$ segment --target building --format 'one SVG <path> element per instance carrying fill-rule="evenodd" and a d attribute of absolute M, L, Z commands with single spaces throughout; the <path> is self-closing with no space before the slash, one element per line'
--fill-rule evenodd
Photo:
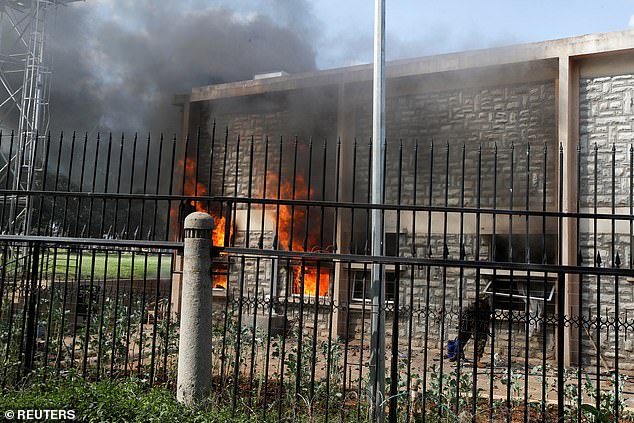
<path fill-rule="evenodd" d="M 403 257 L 444 257 L 588 266 L 632 266 L 632 146 L 634 130 L 634 30 L 397 61 L 387 64 L 387 126 L 386 203 L 396 206 L 429 205 L 430 210 L 414 213 L 394 207 L 385 211 L 385 254 Z M 283 198 L 307 199 L 313 190 L 325 201 L 368 202 L 369 142 L 371 134 L 371 64 L 296 75 L 285 75 L 196 88 L 176 100 L 182 107 L 183 139 L 180 148 L 184 163 L 190 164 L 188 157 L 211 157 L 210 163 L 223 163 L 227 166 L 205 166 L 200 159 L 194 185 L 192 172 L 185 172 L 189 193 L 243 197 L 276 195 L 273 182 L 295 180 L 294 190 L 279 194 Z M 430 324 L 429 334 L 455 330 L 456 320 L 448 313 L 474 297 L 476 279 L 482 291 L 493 292 L 501 320 L 509 317 L 503 310 L 524 308 L 541 317 L 555 314 L 555 274 L 426 267 L 412 266 L 386 266 L 388 301 L 396 295 L 391 287 L 398 280 L 399 304 L 427 305 L 424 316 L 443 308 L 442 322 Z M 614 317 L 617 303 L 623 316 L 634 309 L 634 279 L 598 281 L 596 276 L 567 274 L 565 295 L 565 315 L 587 318 L 588 324 L 565 326 L 565 362 L 590 361 L 598 354 L 608 361 L 613 360 L 615 337 L 620 337 L 620 351 L 634 352 L 634 343 L 616 330 L 597 337 L 590 333 L 592 320 Z M 304 251 L 307 246 L 340 253 L 367 254 L 368 225 L 367 210 L 343 208 L 338 212 L 328 207 L 324 214 L 325 228 L 313 235 L 309 218 L 299 228 L 289 223 L 299 237 L 277 234 L 278 248 Z M 334 304 L 352 304 L 335 312 L 335 327 L 340 336 L 368 333 L 363 296 L 367 265 L 337 261 L 330 267 L 300 271 L 332 282 Z M 275 248 L 277 212 L 234 207 L 233 245 Z M 256 264 L 250 265 L 246 291 L 256 296 L 298 294 L 290 283 L 291 293 L 286 293 L 280 280 L 297 269 L 298 263 L 275 264 L 270 260 L 257 265 L 263 277 L 252 276 Z M 553 355 L 556 347 L 553 325 L 532 323 L 514 328 L 531 334 L 512 343 L 521 352 L 528 341 L 528 349 Z M 337 172 L 312 173 L 308 178 L 306 163 L 338 163 Z M 425 331 L 419 314 L 410 333 L 405 320 L 401 331 L 418 340 Z M 599 213 L 598 217 L 558 217 L 547 212 Z M 321 191 L 310 183 L 318 173 L 329 188 Z M 339 147 L 322 148 L 322 139 L 341 140 Z M 622 357 L 622 369 L 634 371 L 634 360 Z M 276 156 L 279 136 L 292 141 Z M 305 180 L 288 178 L 297 163 Z M 308 295 L 330 296 L 321 284 Z M 240 263 L 229 264 L 229 272 L 240 272 Z M 535 215 L 513 214 L 513 210 L 536 211 Z M 250 156 L 258 166 L 240 166 Z M 508 331 L 500 345 L 512 342 Z M 292 140 L 297 138 L 300 148 L 293 150 Z M 229 135 L 226 142 L 221 129 L 227 127 Z M 505 294 L 515 292 L 515 304 Z M 491 210 L 512 210 L 502 215 Z M 269 178 L 268 192 L 262 182 Z M 276 173 L 280 161 L 285 169 Z"/>

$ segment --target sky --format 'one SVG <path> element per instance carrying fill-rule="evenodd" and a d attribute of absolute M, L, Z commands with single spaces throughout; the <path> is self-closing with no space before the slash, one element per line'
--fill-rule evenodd
<path fill-rule="evenodd" d="M 634 0 L 578 0 L 574 1 L 554 0 L 511 1 L 507 0 L 461 0 L 428 2 L 399 0 L 386 0 L 386 53 L 388 60 L 522 43 L 548 40 L 599 32 L 619 31 L 634 28 Z M 323 68 L 370 62 L 372 57 L 373 15 L 373 0 L 318 0 L 313 3 L 315 16 L 320 21 L 323 35 L 317 45 L 317 65 Z"/>
<path fill-rule="evenodd" d="M 281 70 L 297 73 L 372 62 L 374 1 L 368 0 L 86 0 L 59 7 L 53 19 L 50 46 L 53 56 L 53 80 L 51 92 L 51 128 L 94 132 L 112 130 L 177 132 L 178 114 L 172 104 L 175 94 L 186 93 L 197 86 L 250 79 L 256 74 Z M 634 28 L 634 0 L 586 1 L 535 0 L 528 2 L 489 0 L 478 1 L 462 0 L 435 2 L 386 0 L 386 51 L 388 60 L 553 39 L 590 33 L 615 31 Z"/>

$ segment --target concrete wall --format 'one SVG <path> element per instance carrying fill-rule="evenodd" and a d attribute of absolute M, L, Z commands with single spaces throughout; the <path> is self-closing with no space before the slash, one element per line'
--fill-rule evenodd
<path fill-rule="evenodd" d="M 634 136 L 634 73 L 624 73 L 580 78 L 579 88 L 580 118 L 579 122 L 580 144 L 580 206 L 582 210 L 591 212 L 596 208 L 599 213 L 629 215 L 632 202 L 631 165 Z M 631 267 L 632 241 L 631 219 L 624 218 L 613 223 L 608 219 L 599 219 L 595 225 L 594 220 L 585 219 L 580 222 L 580 247 L 584 265 L 590 266 L 597 265 L 597 253 L 601 258 L 601 267 L 612 267 L 618 253 L 623 268 Z M 615 318 L 617 301 L 622 314 L 631 315 L 634 311 L 634 278 L 620 278 L 617 293 L 615 277 L 586 276 L 583 281 L 582 308 L 590 323 L 599 315 L 604 319 Z M 592 359 L 597 353 L 593 343 L 600 346 L 608 365 L 613 365 L 616 330 L 603 331 L 599 338 L 588 323 L 589 332 L 583 334 L 583 340 L 589 355 L 588 359 Z M 634 352 L 634 342 L 621 330 L 619 335 L 621 356 Z M 621 369 L 634 370 L 634 363 L 628 361 L 621 364 Z M 598 298 L 602 304 L 597 307 Z"/>

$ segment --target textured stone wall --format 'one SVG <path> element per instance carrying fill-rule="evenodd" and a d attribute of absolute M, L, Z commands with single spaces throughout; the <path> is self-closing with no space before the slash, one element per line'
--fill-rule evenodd
<path fill-rule="evenodd" d="M 505 201 L 509 198 L 503 194 L 513 187 L 515 194 L 512 203 L 524 206 L 526 186 L 519 178 L 512 179 L 511 174 L 526 175 L 526 145 L 531 147 L 531 165 L 528 171 L 532 205 L 541 207 L 541 198 L 535 191 L 541 190 L 543 183 L 544 146 L 548 147 L 551 157 L 556 150 L 555 95 L 554 80 L 492 87 L 457 89 L 426 93 L 404 94 L 386 101 L 386 134 L 388 142 L 386 172 L 386 202 L 397 203 L 396 188 L 399 178 L 403 181 L 402 203 L 410 204 L 413 196 L 414 156 L 411 145 L 418 139 L 419 149 L 417 204 L 427 203 L 429 185 L 433 190 L 433 205 L 443 205 L 445 196 L 444 185 L 449 184 L 449 205 L 458 205 L 461 192 L 461 182 L 465 182 L 465 204 L 473 206 L 477 203 L 476 192 L 478 149 L 482 146 L 482 168 L 481 202 L 482 206 L 490 206 L 495 196 Z M 359 102 L 354 129 L 358 140 L 371 139 L 371 103 L 368 97 Z M 367 186 L 362 177 L 368 173 L 368 149 L 359 149 L 358 186 Z M 551 202 L 554 191 L 554 161 L 549 161 L 546 171 L 548 196 Z M 398 173 L 399 141 L 404 140 L 406 146 L 400 178 Z M 466 146 L 464 179 L 462 168 L 462 146 Z M 494 193 L 492 175 L 495 171 L 499 185 Z M 432 161 L 435 169 L 430 180 L 429 165 Z M 494 149 L 498 148 L 498 162 L 496 167 Z M 436 145 L 433 156 L 429 147 L 432 142 Z"/>
<path fill-rule="evenodd" d="M 306 163 L 310 157 L 313 163 L 323 163 L 325 156 L 334 163 L 336 131 L 337 96 L 331 87 L 321 90 L 300 90 L 287 93 L 237 98 L 215 102 L 194 103 L 190 112 L 190 144 L 187 151 L 190 157 L 198 156 L 199 178 L 209 191 L 217 195 L 221 193 L 246 197 L 251 189 L 252 195 L 263 194 L 265 175 L 267 178 L 267 196 L 276 195 L 276 182 L 280 159 L 282 160 L 282 180 L 292 178 L 293 163 L 297 163 L 299 174 L 308 177 Z M 314 168 L 311 178 L 317 180 L 321 174 L 321 166 Z M 331 149 L 324 154 L 322 146 L 326 138 L 332 144 Z M 311 139 L 315 147 L 311 153 L 309 146 Z M 214 138 L 213 133 L 214 121 L 216 129 Z M 322 185 L 315 182 L 313 188 Z"/>
<path fill-rule="evenodd" d="M 448 204 L 458 206 L 464 180 L 465 206 L 477 204 L 476 191 L 478 151 L 481 146 L 481 200 L 483 206 L 492 205 L 494 196 L 501 202 L 511 201 L 516 205 L 525 205 L 527 186 L 531 193 L 531 207 L 542 207 L 542 198 L 535 192 L 542 189 L 544 181 L 544 154 L 550 157 L 545 168 L 548 203 L 553 201 L 556 148 L 555 93 L 553 80 L 496 87 L 457 89 L 427 93 L 404 94 L 387 100 L 386 203 L 399 203 L 398 187 L 401 180 L 401 204 L 426 203 L 429 197 L 429 186 L 433 188 L 433 204 L 444 204 L 444 186 L 448 185 Z M 282 156 L 282 178 L 288 178 L 294 161 L 298 163 L 298 172 L 307 178 L 308 162 L 312 163 L 313 190 L 319 186 L 322 165 L 325 160 L 330 170 L 336 161 L 337 119 L 338 108 L 336 90 L 330 88 L 318 93 L 314 90 L 300 91 L 292 94 L 249 97 L 212 103 L 196 103 L 191 109 L 189 156 L 199 155 L 199 179 L 215 193 L 247 195 L 251 173 L 251 192 L 262 192 L 265 173 L 277 173 L 280 155 L 279 138 L 284 138 Z M 355 163 L 355 200 L 366 200 L 369 176 L 371 127 L 371 93 L 368 89 L 355 96 L 350 105 L 352 121 L 344 123 L 349 134 L 356 139 L 355 157 L 340 157 L 350 167 Z M 266 138 L 269 137 L 268 169 L 264 169 Z M 253 140 L 253 167 L 238 165 L 250 162 L 250 140 Z M 327 187 L 334 188 L 333 171 L 327 174 Z M 211 151 L 211 131 L 215 119 L 217 128 Z M 530 146 L 530 168 L 526 166 L 527 147 Z M 208 162 L 211 158 L 215 162 L 210 174 Z M 493 185 L 492 173 L 497 175 L 498 186 Z M 226 150 L 224 128 L 229 130 Z M 511 188 L 515 193 L 512 199 L 506 194 Z M 465 169 L 463 178 L 462 163 L 463 145 Z M 429 165 L 432 161 L 435 169 L 430 176 Z M 311 138 L 314 144 L 312 154 L 308 145 Z M 295 155 L 294 142 L 297 138 L 299 146 Z M 324 155 L 323 140 L 329 141 Z M 354 139 L 343 139 L 342 143 L 353 143 Z M 417 141 L 419 146 L 415 155 L 414 148 Z M 433 154 L 430 145 L 435 144 Z"/>
<path fill-rule="evenodd" d="M 593 207 L 595 190 L 597 195 L 596 204 L 600 207 L 612 206 L 612 148 L 614 148 L 615 172 L 615 205 L 620 206 L 630 206 L 630 170 L 631 148 L 634 141 L 634 75 L 618 75 L 592 78 L 581 78 L 580 83 L 580 127 L 581 183 L 580 192 L 583 207 Z M 595 189 L 594 180 L 596 170 L 599 185 Z M 595 147 L 598 155 L 595 160 Z"/>
<path fill-rule="evenodd" d="M 623 267 L 631 267 L 632 241 L 631 217 L 612 223 L 609 218 L 614 207 L 615 213 L 629 216 L 632 203 L 631 163 L 634 138 L 634 74 L 581 78 L 579 87 L 580 97 L 580 183 L 579 192 L 581 210 L 592 212 L 595 208 L 606 216 L 595 223 L 593 219 L 581 219 L 580 224 L 580 251 L 584 266 L 598 266 L 597 257 L 601 259 L 600 267 L 613 267 L 617 253 Z M 616 333 L 614 325 L 597 336 L 596 329 L 592 327 L 600 316 L 602 324 L 615 318 L 615 309 L 618 301 L 621 319 L 634 314 L 634 281 L 630 278 L 619 278 L 618 285 L 614 277 L 584 276 L 581 283 L 584 288 L 581 299 L 583 314 L 587 320 L 588 331 L 583 330 L 582 339 L 587 363 L 596 362 L 597 352 L 595 346 L 599 346 L 602 355 L 610 367 L 614 364 Z M 627 371 L 634 371 L 634 360 L 628 359 L 634 351 L 634 343 L 626 334 L 628 325 L 620 327 L 619 339 L 621 363 L 620 368 Z"/>
<path fill-rule="evenodd" d="M 415 92 L 387 100 L 388 136 L 386 175 L 386 199 L 388 203 L 445 205 L 445 194 L 448 206 L 475 206 L 537 210 L 554 208 L 558 151 L 555 120 L 555 82 L 545 81 L 497 87 L 454 89 L 429 93 Z M 263 192 L 264 177 L 277 172 L 279 163 L 298 163 L 298 172 L 306 178 L 309 171 L 307 164 L 312 163 L 311 178 L 312 198 L 321 198 L 319 165 L 326 161 L 328 165 L 324 198 L 334 200 L 336 185 L 334 167 L 337 109 L 336 95 L 330 92 L 325 103 L 316 100 L 311 108 L 296 107 L 293 100 L 278 98 L 250 102 L 247 114 L 234 105 L 218 116 L 223 104 L 202 105 L 196 118 L 201 124 L 201 152 L 213 155 L 214 167 L 201 169 L 201 175 L 212 174 L 211 181 L 203 178 L 211 192 L 242 196 Z M 604 212 L 611 212 L 614 174 L 614 205 L 619 213 L 628 213 L 630 202 L 630 147 L 634 126 L 632 99 L 634 75 L 582 79 L 580 86 L 580 206 L 590 211 L 595 205 Z M 597 251 L 609 266 L 613 252 L 620 255 L 622 266 L 630 266 L 631 244 L 629 220 L 615 224 L 614 244 L 609 220 L 605 219 L 594 229 L 592 221 L 581 219 L 580 224 L 580 244 L 584 265 L 591 265 Z M 354 197 L 339 200 L 367 201 L 369 174 L 370 103 L 366 94 L 359 97 L 348 132 L 357 135 L 356 157 L 342 157 L 343 163 L 355 164 Z M 600 288 L 595 277 L 588 277 L 583 282 L 582 313 L 589 319 L 597 316 L 596 297 L 600 290 L 602 316 L 613 317 L 616 298 L 614 278 L 603 278 Z M 428 244 L 433 258 L 441 258 L 445 247 L 442 226 L 435 225 L 428 243 L 427 227 L 417 226 L 415 238 L 411 233 L 401 239 L 399 250 L 402 256 L 428 255 Z M 445 279 L 441 268 L 432 268 L 430 274 L 430 305 L 437 310 L 444 291 L 454 299 L 446 304 L 449 309 L 456 309 L 460 277 L 458 269 L 448 269 Z M 502 319 L 496 329 L 496 351 L 504 355 L 510 339 L 513 356 L 522 358 L 525 336 L 521 325 L 513 324 L 509 333 L 507 320 Z M 270 263 L 260 269 L 259 295 L 255 293 L 254 266 L 252 260 L 245 268 L 246 293 L 253 298 L 266 296 L 272 275 Z M 529 352 L 533 358 L 542 356 L 544 329 L 548 358 L 554 354 L 554 327 L 548 325 L 530 339 Z M 634 314 L 634 282 L 622 277 L 617 295 L 622 313 Z M 415 305 L 426 305 L 426 268 L 414 270 Z M 455 317 L 446 319 L 443 326 L 436 320 L 431 321 L 429 333 L 437 341 L 441 332 L 452 337 L 456 335 Z M 461 239 L 454 225 L 447 237 L 446 247 L 451 258 L 459 258 Z M 469 269 L 463 276 L 463 301 L 468 302 L 475 294 L 475 272 Z M 369 319 L 361 319 L 360 310 L 350 310 L 350 330 L 358 335 L 369 327 Z M 217 132 L 213 150 L 209 151 L 212 115 L 217 118 L 218 127 L 230 126 L 226 151 L 222 132 Z M 475 236 L 471 227 L 462 237 L 467 258 L 473 260 L 475 253 Z M 400 303 L 408 306 L 410 275 L 409 268 L 402 273 Z M 583 331 L 584 361 L 591 362 L 596 356 L 590 337 Z M 417 340 L 425 338 L 424 326 L 417 314 L 412 327 Z M 615 330 L 604 330 L 599 343 L 611 347 L 615 340 Z M 355 227 L 365 236 L 365 210 L 355 214 Z M 634 344 L 621 331 L 620 340 L 622 351 L 634 352 Z M 328 326 L 325 309 L 320 307 L 319 332 L 324 334 Z M 482 240 L 480 247 L 480 259 L 488 258 L 489 246 Z M 615 350 L 606 347 L 602 352 L 609 363 L 613 360 Z M 478 160 L 481 164 L 481 196 L 477 198 Z M 634 361 L 621 358 L 622 369 L 634 369 Z M 408 334 L 408 319 L 403 319 L 399 326 L 402 334 Z M 238 262 L 232 265 L 233 281 L 242 270 Z M 278 274 L 280 288 L 285 285 L 286 273 L 282 268 Z M 249 161 L 251 135 L 253 139 L 253 166 L 245 166 Z M 323 137 L 331 140 L 324 155 L 320 141 Z M 264 154 L 266 136 L 270 137 L 268 159 Z M 282 179 L 291 180 L 293 175 L 284 167 Z M 279 154 L 279 136 L 284 136 L 283 153 Z M 313 134 L 313 153 L 309 152 L 308 138 Z M 307 113 L 314 126 L 299 118 Z M 294 135 L 298 137 L 297 157 L 294 153 Z M 305 311 L 306 322 L 313 322 L 310 311 Z M 297 304 L 289 306 L 290 313 L 298 313 Z M 271 184 L 267 182 L 267 196 L 271 196 Z M 240 148 L 235 147 L 238 134 L 241 139 Z M 502 222 L 499 233 L 508 233 Z M 595 142 L 598 148 L 596 163 L 594 156 Z M 235 237 L 236 246 L 245 238 Z M 598 184 L 593 183 L 596 170 Z M 612 170 L 612 156 L 616 164 Z M 546 184 L 545 203 L 543 189 Z"/>

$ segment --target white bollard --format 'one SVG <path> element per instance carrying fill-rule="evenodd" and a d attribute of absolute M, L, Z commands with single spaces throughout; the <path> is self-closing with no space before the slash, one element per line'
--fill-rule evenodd
<path fill-rule="evenodd" d="M 213 219 L 208 213 L 196 212 L 187 216 L 184 223 L 184 257 L 182 298 L 178 365 L 177 384 L 177 400 L 189 405 L 198 400 L 206 398 L 210 394 L 212 373 L 212 303 L 211 258 Z"/>

